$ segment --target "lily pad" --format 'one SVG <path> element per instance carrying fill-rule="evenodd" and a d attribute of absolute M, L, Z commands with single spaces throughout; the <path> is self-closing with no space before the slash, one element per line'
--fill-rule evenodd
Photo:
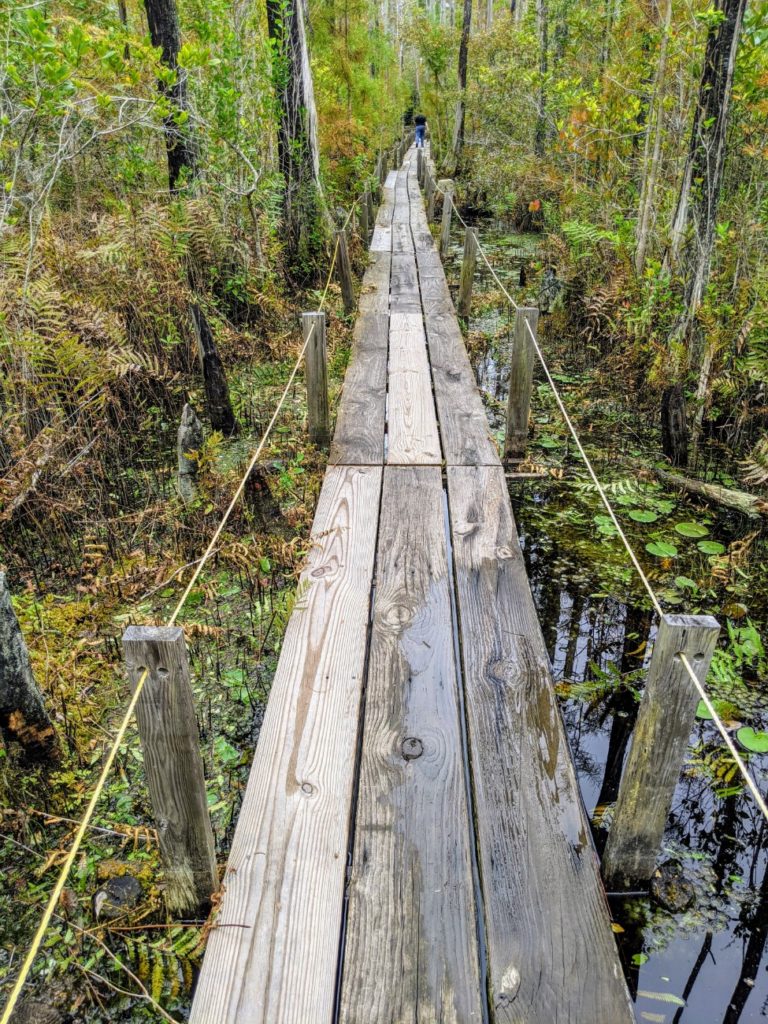
<path fill-rule="evenodd" d="M 636 522 L 643 523 L 652 523 L 658 519 L 657 513 L 647 510 L 635 509 L 629 512 L 629 518 Z"/>
<path fill-rule="evenodd" d="M 654 541 L 645 545 L 647 551 L 654 556 L 661 558 L 673 558 L 677 556 L 678 550 L 676 546 L 667 542 L 659 541 Z"/>
<path fill-rule="evenodd" d="M 698 550 L 702 553 L 708 555 L 719 555 L 724 553 L 726 549 L 724 545 L 718 542 L 709 540 L 701 540 L 697 545 Z"/>
<path fill-rule="evenodd" d="M 709 531 L 706 527 L 698 523 L 690 522 L 683 522 L 675 524 L 675 531 L 685 537 L 697 539 L 708 536 Z"/>
<path fill-rule="evenodd" d="M 726 722 L 734 718 L 738 713 L 738 709 L 729 701 L 717 698 L 713 698 L 711 702 L 718 716 Z M 704 701 L 702 699 L 698 704 L 696 712 L 696 717 L 701 720 L 712 721 L 713 719 Z"/>
<path fill-rule="evenodd" d="M 698 588 L 696 582 L 688 577 L 680 575 L 681 576 L 676 576 L 674 581 L 676 586 L 681 589 L 688 589 L 694 591 Z"/>
<path fill-rule="evenodd" d="M 742 727 L 737 731 L 736 735 L 739 742 L 746 750 L 754 753 L 763 754 L 768 753 L 768 732 L 756 730 L 750 727 Z"/>

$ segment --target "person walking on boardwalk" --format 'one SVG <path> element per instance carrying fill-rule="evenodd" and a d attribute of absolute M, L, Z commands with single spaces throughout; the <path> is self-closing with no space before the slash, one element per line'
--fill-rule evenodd
<path fill-rule="evenodd" d="M 426 127 L 426 117 L 422 114 L 417 114 L 414 120 L 415 126 L 415 143 L 417 148 L 423 148 L 425 139 Z"/>

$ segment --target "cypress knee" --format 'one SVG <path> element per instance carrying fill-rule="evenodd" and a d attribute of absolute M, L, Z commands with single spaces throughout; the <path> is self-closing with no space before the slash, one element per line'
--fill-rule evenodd
<path fill-rule="evenodd" d="M 33 674 L 27 647 L 11 602 L 5 573 L 0 572 L 0 729 L 7 744 L 13 742 L 20 744 L 28 761 L 58 760 L 60 753 L 58 738 Z"/>
<path fill-rule="evenodd" d="M 225 371 L 209 324 L 198 304 L 193 303 L 191 309 L 196 331 L 206 393 L 206 403 L 212 427 L 226 436 L 231 436 L 237 433 L 238 428 L 231 405 Z"/>

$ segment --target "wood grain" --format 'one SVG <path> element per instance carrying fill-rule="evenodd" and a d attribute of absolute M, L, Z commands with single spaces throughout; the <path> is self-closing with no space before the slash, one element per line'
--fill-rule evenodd
<path fill-rule="evenodd" d="M 641 703 L 603 857 L 602 873 L 610 892 L 648 885 L 661 851 L 665 827 L 687 753 L 700 693 L 678 655 L 684 652 L 701 684 L 705 681 L 721 628 L 714 617 L 705 615 L 663 615 L 660 621 Z"/>
<path fill-rule="evenodd" d="M 355 324 L 352 357 L 345 377 L 329 460 L 330 464 L 363 465 L 382 465 L 384 460 L 389 316 L 385 314 L 361 314 Z"/>
<path fill-rule="evenodd" d="M 388 250 L 383 252 L 371 253 L 369 257 L 371 261 L 364 274 L 358 302 L 358 309 L 360 314 L 373 313 L 389 313 L 389 290 L 391 259 L 391 254 Z"/>
<path fill-rule="evenodd" d="M 441 452 L 421 313 L 402 313 L 393 311 L 390 318 L 389 385 L 388 416 L 389 442 L 386 460 L 388 464 L 441 464 Z"/>
<path fill-rule="evenodd" d="M 533 604 L 501 467 L 448 467 L 447 475 L 464 669 L 464 683 L 480 866 L 485 913 L 492 1019 L 499 1024 L 584 1024 L 588 1022 L 620 1024 L 634 1019 L 613 936 L 595 854 L 554 693 L 546 650 Z"/>
<path fill-rule="evenodd" d="M 426 329 L 445 460 L 448 465 L 499 465 L 499 460 L 495 445 L 490 437 L 487 420 L 455 314 L 432 313 L 426 317 Z"/>
<path fill-rule="evenodd" d="M 354 768 L 382 470 L 378 467 L 331 467 L 326 474 L 314 523 L 312 548 L 299 586 L 297 603 L 288 625 L 224 879 L 220 911 L 210 935 L 191 1015 L 192 1024 L 331 1024 L 332 1019 Z"/>
<path fill-rule="evenodd" d="M 436 467 L 386 467 L 384 474 L 382 512 L 376 574 L 377 582 L 365 708 L 365 723 L 341 999 L 340 1024 L 391 1024 L 402 1021 L 465 1024 L 482 1021 L 470 849 L 470 829 L 463 766 L 440 470 Z"/>
<path fill-rule="evenodd" d="M 172 916 L 207 914 L 218 883 L 213 834 L 208 810 L 206 787 L 189 665 L 183 630 L 179 627 L 154 627 L 130 626 L 124 633 L 123 642 L 129 679 L 134 690 L 147 669 L 148 673 L 136 706 L 136 715 L 142 747 L 144 768 L 164 867 L 167 909 Z"/>

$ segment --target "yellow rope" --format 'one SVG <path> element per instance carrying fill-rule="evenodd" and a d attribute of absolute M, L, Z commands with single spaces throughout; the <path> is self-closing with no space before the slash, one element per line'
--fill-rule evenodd
<path fill-rule="evenodd" d="M 146 668 L 138 681 L 101 771 L 97 782 L 48 902 L 0 1020 L 0 1024 L 8 1024 L 55 911 L 65 884 L 105 786 L 119 747 L 122 742 L 149 674 Z M 210 556 L 261 454 L 291 387 L 315 330 L 314 322 L 308 333 L 279 401 L 231 501 L 228 506 L 193 574 L 166 625 L 173 626 Z M 337 257 L 339 244 L 337 238 L 329 271 L 319 308 L 321 312 L 325 304 Z"/>

